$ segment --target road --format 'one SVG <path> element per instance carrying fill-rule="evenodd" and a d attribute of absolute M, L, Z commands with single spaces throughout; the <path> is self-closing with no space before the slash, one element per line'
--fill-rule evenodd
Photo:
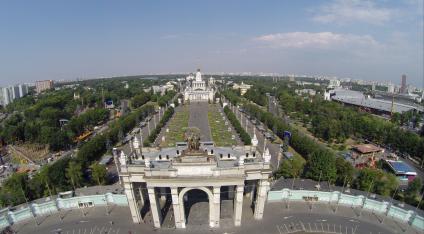
<path fill-rule="evenodd" d="M 252 216 L 252 211 L 243 205 L 242 227 L 233 227 L 232 217 L 228 218 L 221 216 L 220 228 L 214 229 L 210 229 L 206 223 L 199 223 L 194 225 L 190 225 L 185 229 L 177 229 L 164 227 L 160 229 L 154 229 L 151 223 L 133 224 L 128 207 L 103 207 L 87 208 L 83 210 L 88 214 L 84 217 L 81 210 L 74 210 L 66 212 L 62 212 L 61 215 L 64 219 L 60 220 L 59 215 L 51 215 L 47 217 L 38 217 L 37 220 L 31 219 L 13 226 L 14 230 L 24 234 L 34 234 L 57 233 L 67 234 L 76 233 L 104 233 L 125 234 L 129 233 L 133 234 L 138 233 L 178 233 L 231 233 L 254 234 L 258 233 L 273 234 L 294 233 L 298 230 L 303 231 L 295 233 L 342 233 L 346 234 L 361 233 L 373 234 L 382 233 L 390 234 L 395 233 L 419 234 L 419 232 L 411 228 L 406 224 L 397 222 L 387 217 L 382 224 L 382 216 L 365 211 L 358 217 L 359 211 L 348 207 L 339 206 L 337 213 L 333 212 L 332 207 L 326 204 L 316 204 L 302 202 L 298 203 L 292 202 L 287 209 L 285 201 L 268 203 L 265 207 L 264 216 L 262 220 L 254 220 Z M 111 215 L 106 215 L 107 208 Z M 36 225 L 36 220 L 39 225 Z"/>
<path fill-rule="evenodd" d="M 255 133 L 257 137 L 258 141 L 258 150 L 262 155 L 264 150 L 264 142 L 266 145 L 265 149 L 266 148 L 268 148 L 271 155 L 271 164 L 274 172 L 278 169 L 279 157 L 281 157 L 280 154 L 280 148 L 279 144 L 274 144 L 267 140 L 266 139 L 263 133 L 261 133 L 257 126 L 252 123 L 247 114 L 240 112 L 238 108 L 237 108 L 233 106 L 230 108 L 236 116 L 240 122 L 242 126 L 246 131 L 252 138 L 253 140 L 253 134 Z"/>

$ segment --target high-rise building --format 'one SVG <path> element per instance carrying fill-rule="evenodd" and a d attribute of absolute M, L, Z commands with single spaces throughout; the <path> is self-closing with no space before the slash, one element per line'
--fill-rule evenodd
<path fill-rule="evenodd" d="M 395 88 L 394 84 L 390 83 L 389 83 L 387 87 L 388 87 L 388 93 L 394 93 L 395 92 Z"/>
<path fill-rule="evenodd" d="M 402 93 L 406 93 L 407 91 L 406 79 L 406 75 L 404 73 L 402 76 L 401 85 L 400 92 Z"/>
<path fill-rule="evenodd" d="M 7 86 L 9 87 L 0 88 L 0 105 L 5 106 L 6 106 L 14 101 L 13 100 L 20 98 L 24 96 L 28 93 L 28 86 L 25 84 L 18 84 L 20 85 Z"/>
<path fill-rule="evenodd" d="M 12 102 L 13 100 L 12 89 L 11 87 L 13 86 L 11 86 L 7 87 L 1 88 L 2 92 L 1 93 L 1 105 L 6 106 Z"/>
<path fill-rule="evenodd" d="M 43 91 L 52 89 L 53 87 L 53 81 L 51 80 L 45 80 L 41 81 L 36 81 L 35 85 L 36 87 L 36 92 L 39 93 L 43 92 Z"/>
<path fill-rule="evenodd" d="M 21 95 L 20 97 L 19 86 L 17 85 L 13 85 L 15 86 L 10 86 L 11 91 L 12 95 L 13 98 L 11 99 L 17 99 L 21 97 Z"/>
<path fill-rule="evenodd" d="M 28 85 L 26 84 L 20 84 L 19 87 L 19 91 L 20 97 L 22 97 L 28 94 Z"/>

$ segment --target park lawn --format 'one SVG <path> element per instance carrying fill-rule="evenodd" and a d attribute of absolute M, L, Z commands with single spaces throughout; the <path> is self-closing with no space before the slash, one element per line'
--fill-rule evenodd
<path fill-rule="evenodd" d="M 228 131 L 228 127 L 230 126 L 230 122 L 228 120 L 228 125 L 225 125 L 225 121 L 223 117 L 224 116 L 225 118 L 225 114 L 222 116 L 219 111 L 219 107 L 215 104 L 210 104 L 208 110 L 208 118 L 209 124 L 211 131 L 212 140 L 213 140 L 216 146 L 229 146 L 236 145 L 236 140 L 232 138 L 232 134 L 233 135 L 231 131 Z"/>
<path fill-rule="evenodd" d="M 181 110 L 175 112 L 174 116 L 170 119 L 168 126 L 162 131 L 165 131 L 165 141 L 160 142 L 160 147 L 171 147 L 175 146 L 175 143 L 178 142 L 184 141 L 184 132 L 188 126 L 189 118 L 189 110 L 187 105 L 181 106 Z M 166 132 L 166 128 L 168 128 L 170 132 Z"/>

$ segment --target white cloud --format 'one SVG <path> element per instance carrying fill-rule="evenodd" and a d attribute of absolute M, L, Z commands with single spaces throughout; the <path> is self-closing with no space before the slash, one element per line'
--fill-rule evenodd
<path fill-rule="evenodd" d="M 320 32 L 316 33 L 306 32 L 289 32 L 287 33 L 280 33 L 264 35 L 254 38 L 253 40 L 262 44 L 263 45 L 274 48 L 319 48 L 323 49 L 328 48 L 350 47 L 354 46 L 367 47 L 373 46 L 374 47 L 379 46 L 379 44 L 372 36 L 366 35 L 340 34 L 329 32 Z"/>
<path fill-rule="evenodd" d="M 391 20 L 396 14 L 396 10 L 387 8 L 380 7 L 376 6 L 375 1 L 363 0 L 334 0 L 332 2 L 319 8 L 317 14 L 313 18 L 314 21 L 322 23 L 334 23 L 341 24 L 355 22 L 361 22 L 373 24 L 382 24 L 387 22 Z"/>

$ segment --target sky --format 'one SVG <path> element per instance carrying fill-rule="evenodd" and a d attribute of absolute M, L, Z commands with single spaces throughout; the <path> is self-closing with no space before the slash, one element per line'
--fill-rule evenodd
<path fill-rule="evenodd" d="M 84 0 L 62 1 L 15 1 L 0 0 L 0 86 L 45 79 L 62 80 L 156 73 L 189 73 L 199 68 L 206 72 L 257 72 L 335 76 L 366 80 L 387 81 L 399 84 L 402 74 L 406 74 L 408 83 L 420 87 L 424 86 L 423 61 L 423 0 L 378 0 L 372 1 L 350 0 L 293 0 L 263 1 L 237 0 L 191 1 L 187 0 L 175 1 L 154 0 L 148 1 L 88 1 Z"/>

